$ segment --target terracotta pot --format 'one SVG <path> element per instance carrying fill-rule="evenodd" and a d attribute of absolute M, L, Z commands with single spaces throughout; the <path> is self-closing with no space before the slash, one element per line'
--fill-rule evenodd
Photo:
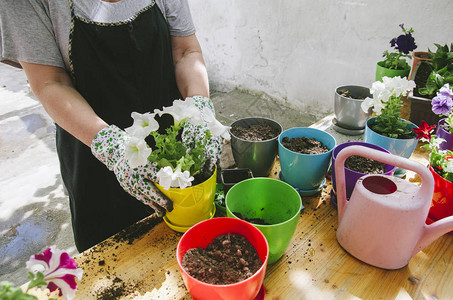
<path fill-rule="evenodd" d="M 445 142 L 442 142 L 439 146 L 440 149 L 443 150 L 452 150 L 453 152 L 453 134 L 445 130 L 440 125 L 445 123 L 445 119 L 441 119 L 438 123 L 438 125 L 436 131 L 436 136 L 445 140 Z"/>
<path fill-rule="evenodd" d="M 413 63 L 409 77 L 411 79 L 420 62 L 425 61 L 431 61 L 431 60 L 429 52 L 421 51 L 415 51 L 417 52 L 412 52 Z"/>
<path fill-rule="evenodd" d="M 430 210 L 429 211 L 427 221 L 426 223 L 429 224 L 439 220 L 453 215 L 453 183 L 449 181 L 442 177 L 430 166 L 429 168 L 434 178 L 434 188 L 433 197 Z M 449 234 L 453 234 L 452 230 Z"/>

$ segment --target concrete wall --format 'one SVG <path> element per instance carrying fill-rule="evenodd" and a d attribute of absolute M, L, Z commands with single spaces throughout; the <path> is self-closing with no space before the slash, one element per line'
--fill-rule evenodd
<path fill-rule="evenodd" d="M 189 0 L 199 40 L 204 52 L 210 78 L 211 89 L 219 91 L 229 91 L 235 88 L 264 93 L 297 109 L 324 112 L 333 112 L 333 94 L 336 86 L 347 84 L 354 84 L 370 86 L 374 80 L 376 62 L 381 60 L 383 50 L 390 50 L 389 41 L 401 33 L 399 24 L 404 23 L 406 28 L 412 27 L 415 31 L 414 35 L 419 51 L 436 50 L 434 43 L 444 44 L 453 42 L 453 2 L 449 0 L 428 1 L 424 0 L 377 0 L 373 1 L 359 0 L 322 0 L 316 1 L 298 0 Z"/>

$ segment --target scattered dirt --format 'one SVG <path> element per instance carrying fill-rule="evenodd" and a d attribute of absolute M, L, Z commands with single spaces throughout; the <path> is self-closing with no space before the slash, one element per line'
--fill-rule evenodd
<path fill-rule="evenodd" d="M 231 133 L 238 138 L 250 141 L 263 141 L 271 139 L 279 135 L 280 133 L 279 129 L 274 128 L 269 125 L 265 124 L 255 124 L 257 125 L 252 125 L 248 128 L 237 126 L 233 126 L 231 129 Z"/>
<path fill-rule="evenodd" d="M 122 296 L 126 294 L 127 289 L 124 281 L 117 277 L 113 279 L 112 285 L 111 285 L 107 288 L 98 292 L 97 295 L 97 299 L 120 299 L 121 297 Z"/>
<path fill-rule="evenodd" d="M 319 141 L 313 138 L 301 137 L 294 137 L 290 139 L 289 137 L 284 137 L 282 140 L 282 145 L 286 148 L 290 150 L 298 153 L 307 154 L 320 154 L 325 153 L 329 151 L 329 149 Z"/>
<path fill-rule="evenodd" d="M 244 280 L 248 278 L 258 271 L 262 263 L 254 247 L 250 244 L 246 238 L 238 234 L 228 234 L 217 236 L 204 250 L 200 247 L 187 250 L 183 258 L 182 266 L 190 275 L 199 280 L 211 284 L 230 284 Z"/>
<path fill-rule="evenodd" d="M 254 224 L 263 225 L 273 225 L 271 224 L 266 222 L 262 219 L 258 218 L 247 218 L 240 213 L 238 212 L 233 212 L 233 214 L 237 216 L 239 218 L 246 221 Z M 264 208 L 260 209 L 263 210 Z"/>
<path fill-rule="evenodd" d="M 383 174 L 387 171 L 384 163 L 367 158 L 360 156 L 351 156 L 346 159 L 345 163 L 345 167 L 349 169 L 360 173 L 367 174 Z"/>
<path fill-rule="evenodd" d="M 161 222 L 161 218 L 154 217 L 150 217 L 136 223 L 125 229 L 124 229 L 112 237 L 113 241 L 118 242 L 127 242 L 127 244 L 132 244 L 134 240 L 142 236 L 148 232 L 156 225 Z"/>

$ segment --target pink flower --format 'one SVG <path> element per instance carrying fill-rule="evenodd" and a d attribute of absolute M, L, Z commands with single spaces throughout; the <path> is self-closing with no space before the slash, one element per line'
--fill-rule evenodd
<path fill-rule="evenodd" d="M 83 272 L 81 268 L 77 268 L 77 263 L 65 252 L 58 250 L 53 247 L 44 250 L 43 254 L 32 255 L 26 264 L 27 268 L 33 273 L 42 273 L 44 276 L 44 281 L 48 282 L 47 287 L 51 292 L 59 288 L 59 296 L 64 296 L 65 299 L 74 299 L 77 286 L 75 279 L 81 280 Z"/>

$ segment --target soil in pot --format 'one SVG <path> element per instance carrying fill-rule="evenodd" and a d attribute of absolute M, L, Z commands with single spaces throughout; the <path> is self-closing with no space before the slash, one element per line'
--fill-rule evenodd
<path fill-rule="evenodd" d="M 242 215 L 241 213 L 237 212 L 233 212 L 233 214 L 237 216 L 239 218 L 248 222 L 259 225 L 273 225 L 271 224 L 266 222 L 262 219 L 258 218 L 248 218 Z M 263 210 L 264 210 L 264 208 L 260 209 Z"/>
<path fill-rule="evenodd" d="M 281 142 L 284 147 L 294 152 L 305 154 L 320 154 L 325 153 L 329 151 L 329 149 L 319 141 L 313 138 L 301 137 L 295 137 L 291 138 L 287 137 L 284 137 Z"/>
<path fill-rule="evenodd" d="M 347 168 L 353 171 L 365 174 L 383 174 L 387 171 L 384 163 L 367 158 L 360 156 L 354 155 L 347 158 L 344 165 Z"/>
<path fill-rule="evenodd" d="M 279 135 L 280 131 L 272 126 L 265 124 L 256 124 L 251 126 L 247 128 L 239 126 L 233 126 L 230 131 L 235 136 L 241 139 L 252 141 L 263 141 L 271 139 Z"/>
<path fill-rule="evenodd" d="M 362 100 L 366 99 L 366 96 L 356 96 L 358 97 L 354 96 L 354 97 L 352 96 L 350 91 L 348 90 L 343 90 L 339 91 L 341 96 L 348 98 L 354 99 L 358 99 Z"/>
<path fill-rule="evenodd" d="M 255 248 L 249 242 L 246 238 L 239 234 L 226 234 L 218 236 L 204 249 L 200 247 L 190 249 L 184 254 L 182 264 L 183 268 L 193 277 L 208 284 L 215 284 L 219 285 L 230 284 L 242 281 L 250 277 L 257 272 L 263 263 L 261 261 Z"/>

